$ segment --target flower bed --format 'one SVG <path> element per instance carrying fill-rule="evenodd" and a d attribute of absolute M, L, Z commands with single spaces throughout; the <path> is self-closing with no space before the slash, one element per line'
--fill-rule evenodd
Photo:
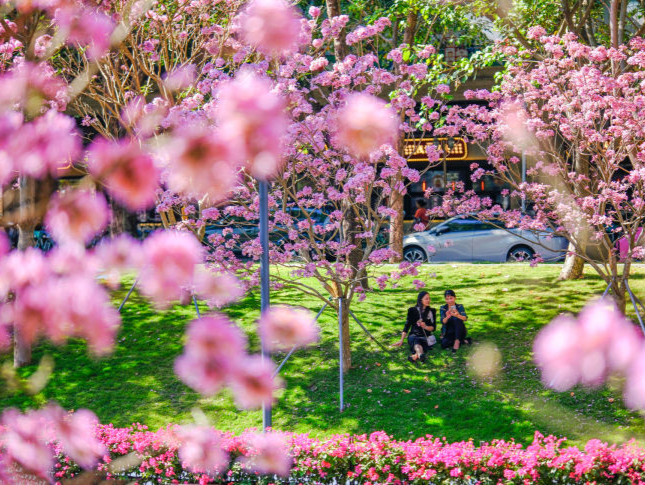
<path fill-rule="evenodd" d="M 99 469 L 108 479 L 134 481 L 141 483 L 366 483 L 479 483 L 483 484 L 584 483 L 632 483 L 645 484 L 645 450 L 632 442 L 619 446 L 609 445 L 598 440 L 590 440 L 583 450 L 566 446 L 566 440 L 536 433 L 533 443 L 526 448 L 512 441 L 495 441 L 477 446 L 471 441 L 452 443 L 429 436 L 412 441 L 396 441 L 382 431 L 368 435 L 337 435 L 324 439 L 316 439 L 304 434 L 272 433 L 285 441 L 293 460 L 289 476 L 263 475 L 252 471 L 252 458 L 258 455 L 255 430 L 238 435 L 221 432 L 221 446 L 229 456 L 228 468 L 216 476 L 192 473 L 183 467 L 178 454 L 179 440 L 179 427 L 171 426 L 153 433 L 139 424 L 125 429 L 104 425 L 98 427 L 98 437 L 111 453 L 102 459 Z M 55 477 L 59 481 L 84 473 L 70 459 L 59 453 Z"/>

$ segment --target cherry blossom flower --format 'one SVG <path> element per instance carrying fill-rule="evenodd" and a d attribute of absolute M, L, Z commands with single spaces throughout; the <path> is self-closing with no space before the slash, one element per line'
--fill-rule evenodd
<path fill-rule="evenodd" d="M 142 249 L 141 270 L 139 284 L 142 292 L 149 297 L 158 305 L 162 307 L 181 297 L 182 289 L 192 285 L 195 266 L 202 261 L 203 249 L 197 240 L 192 234 L 176 231 L 165 230 L 155 232 L 144 241 Z"/>
<path fill-rule="evenodd" d="M 179 450 L 179 458 L 186 466 L 190 470 L 196 473 L 206 473 L 213 476 L 222 472 L 228 464 L 228 457 L 221 447 L 221 441 L 218 433 L 210 427 L 190 426 L 183 426 L 179 432 L 181 443 Z"/>
<path fill-rule="evenodd" d="M 55 20 L 61 34 L 66 37 L 69 44 L 79 44 L 87 47 L 86 53 L 89 59 L 97 59 L 104 55 L 110 47 L 110 39 L 114 26 L 113 21 L 105 14 L 95 9 L 87 8 L 78 8 L 70 6 L 56 9 Z"/>
<path fill-rule="evenodd" d="M 336 117 L 337 129 L 336 135 L 338 142 L 354 155 L 360 157 L 366 157 L 373 151 L 377 150 L 381 145 L 395 142 L 397 136 L 398 124 L 395 112 L 386 106 L 385 102 L 373 96 L 358 92 L 347 97 L 345 105 L 338 112 Z"/>
<path fill-rule="evenodd" d="M 267 360 L 262 360 L 260 356 L 252 356 L 246 358 L 239 364 L 231 378 L 232 379 L 230 385 L 234 392 L 237 405 L 243 409 L 258 408 L 264 403 L 269 403 L 273 401 L 273 394 L 277 387 L 274 377 L 275 367 L 271 361 Z"/>
<path fill-rule="evenodd" d="M 230 274 L 223 274 L 215 275 L 210 272 L 204 271 L 198 271 L 194 278 L 195 286 L 195 292 L 198 297 L 205 300 L 210 308 L 221 307 L 239 300 L 244 294 L 244 290 L 238 278 Z"/>
<path fill-rule="evenodd" d="M 243 71 L 233 80 L 224 84 L 218 91 L 218 103 L 217 107 L 220 136 L 227 140 L 238 140 L 242 142 L 240 156 L 253 176 L 263 179 L 271 177 L 281 167 L 284 144 L 283 139 L 286 133 L 287 123 L 285 100 L 273 91 L 271 83 L 268 79 L 259 77 L 248 71 Z"/>
<path fill-rule="evenodd" d="M 244 40 L 259 51 L 270 56 L 288 55 L 296 51 L 301 28 L 300 17 L 292 5 L 284 0 L 251 0 L 240 18 L 240 22 Z"/>
<path fill-rule="evenodd" d="M 114 142 L 101 138 L 92 143 L 89 150 L 89 167 L 90 173 L 105 183 L 109 192 L 118 200 L 130 209 L 135 211 L 148 208 L 154 203 L 158 186 L 158 170 L 149 154 L 142 150 L 138 142 L 132 139 L 124 139 Z"/>
<path fill-rule="evenodd" d="M 542 381 L 548 386 L 560 391 L 566 390 L 578 383 L 581 376 L 579 350 L 579 340 L 582 336 L 576 322 L 572 317 L 559 316 L 546 327 L 542 329 L 535 340 L 533 348 L 537 365 L 542 369 Z"/>
<path fill-rule="evenodd" d="M 99 193 L 92 194 L 84 190 L 72 190 L 57 194 L 52 197 L 45 222 L 55 239 L 63 243 L 87 243 L 107 226 L 108 218 L 108 205 L 103 195 Z"/>
<path fill-rule="evenodd" d="M 192 125 L 179 128 L 164 149 L 169 161 L 167 179 L 169 187 L 176 192 L 191 196 L 201 197 L 205 194 L 209 195 L 211 203 L 224 199 L 238 181 L 237 172 L 239 166 L 236 162 L 243 148 L 237 140 L 220 136 L 215 128 L 199 125 Z"/>
<path fill-rule="evenodd" d="M 290 456 L 286 441 L 282 435 L 275 433 L 266 433 L 264 434 L 255 434 L 249 439 L 250 450 L 248 455 L 243 457 L 241 461 L 243 465 L 251 470 L 263 475 L 274 475 L 285 476 L 289 475 L 294 459 Z"/>
<path fill-rule="evenodd" d="M 319 329 L 311 313 L 307 310 L 299 308 L 283 306 L 273 306 L 260 318 L 259 325 L 259 331 L 264 341 L 270 350 L 289 350 L 293 347 L 303 347 L 318 340 L 319 336 Z"/>
<path fill-rule="evenodd" d="M 16 408 L 9 408 L 3 412 L 1 421 L 3 428 L 0 438 L 4 446 L 5 451 L 9 458 L 28 471 L 44 478 L 48 477 L 54 463 L 53 449 L 47 445 L 44 432 L 47 428 L 46 424 L 47 418 L 42 412 L 32 411 L 22 414 Z"/>
<path fill-rule="evenodd" d="M 107 453 L 107 447 L 96 437 L 96 427 L 99 423 L 95 414 L 87 409 L 81 409 L 73 413 L 68 413 L 58 406 L 51 406 L 46 410 L 52 424 L 55 437 L 60 442 L 64 452 L 84 469 L 92 469 L 101 457 Z"/>
<path fill-rule="evenodd" d="M 187 342 L 183 354 L 175 361 L 175 372 L 186 385 L 205 395 L 211 395 L 218 391 L 240 365 L 245 353 L 245 338 L 233 324 L 220 314 L 194 320 L 190 325 L 187 331 Z"/>

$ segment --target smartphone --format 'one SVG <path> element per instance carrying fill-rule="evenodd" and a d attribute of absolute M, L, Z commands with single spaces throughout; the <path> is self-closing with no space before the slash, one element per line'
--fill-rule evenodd
<path fill-rule="evenodd" d="M 449 310 L 452 311 L 456 311 L 456 305 L 453 305 L 449 307 Z"/>

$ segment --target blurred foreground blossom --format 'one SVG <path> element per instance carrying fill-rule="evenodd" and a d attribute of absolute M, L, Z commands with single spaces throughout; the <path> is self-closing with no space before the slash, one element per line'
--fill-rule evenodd
<path fill-rule="evenodd" d="M 178 357 L 175 363 L 175 372 L 185 384 L 204 395 L 211 395 L 218 392 L 240 365 L 241 361 L 245 355 L 246 338 L 228 319 L 220 315 L 213 315 L 195 320 L 189 325 L 187 332 L 187 340 L 183 354 Z"/>
<path fill-rule="evenodd" d="M 101 443 L 96 435 L 96 427 L 99 423 L 98 419 L 94 413 L 86 409 L 82 409 L 70 414 L 58 406 L 51 406 L 46 410 L 51 425 L 50 429 L 54 434 L 55 438 L 60 442 L 63 452 L 85 469 L 92 469 L 107 452 L 105 445 Z"/>
<path fill-rule="evenodd" d="M 545 384 L 559 391 L 564 391 L 578 384 L 594 386 L 599 385 L 612 373 L 626 374 L 628 378 L 625 393 L 627 404 L 635 408 L 645 408 L 645 388 L 642 384 L 645 373 L 645 349 L 642 336 L 635 326 L 622 315 L 612 301 L 602 299 L 585 307 L 577 319 L 569 316 L 559 316 L 539 333 L 534 343 L 535 360 L 542 371 L 542 377 Z"/>
<path fill-rule="evenodd" d="M 158 187 L 158 170 L 149 154 L 142 150 L 138 141 L 133 139 L 124 139 L 114 142 L 101 138 L 92 143 L 89 150 L 89 170 L 91 174 L 106 185 L 108 191 L 120 202 L 133 211 L 147 209 L 154 204 Z"/>
<path fill-rule="evenodd" d="M 271 403 L 273 400 L 273 394 L 278 386 L 273 376 L 275 369 L 274 364 L 269 360 L 264 360 L 259 356 L 249 356 L 244 359 L 234 373 L 230 384 L 235 394 L 236 404 L 243 409 L 259 408 L 264 403 Z"/>
<path fill-rule="evenodd" d="M 293 463 L 293 458 L 289 455 L 288 444 L 284 436 L 276 433 L 267 433 L 263 434 L 256 434 L 251 437 L 249 441 L 249 453 L 240 460 L 249 469 L 260 474 L 287 476 L 289 473 Z"/>
<path fill-rule="evenodd" d="M 286 104 L 285 99 L 273 91 L 271 81 L 267 78 L 258 76 L 248 71 L 242 71 L 233 80 L 226 83 L 219 89 L 217 110 L 219 123 L 219 136 L 228 141 L 238 140 L 242 142 L 239 148 L 240 152 L 237 156 L 245 165 L 253 176 L 263 179 L 273 176 L 281 165 L 288 120 L 285 112 Z"/>
<path fill-rule="evenodd" d="M 192 286 L 195 266 L 202 261 L 202 247 L 192 234 L 178 231 L 157 231 L 147 238 L 144 243 L 142 249 L 140 280 L 141 291 L 153 300 L 157 306 L 162 307 L 169 305 L 171 301 L 180 299 L 184 288 Z"/>
<path fill-rule="evenodd" d="M 179 457 L 186 468 L 196 473 L 205 473 L 212 476 L 216 475 L 222 472 L 228 464 L 228 456 L 221 448 L 221 442 L 219 434 L 213 428 L 197 426 L 183 426 L 179 432 L 180 440 L 181 444 L 179 448 Z"/>
<path fill-rule="evenodd" d="M 52 198 L 45 222 L 56 240 L 63 243 L 77 243 L 86 244 L 106 227 L 108 220 L 108 206 L 104 196 L 99 193 L 93 194 L 83 190 L 71 190 L 66 192 L 55 194 Z"/>
<path fill-rule="evenodd" d="M 169 162 L 167 168 L 167 178 L 169 187 L 176 192 L 190 196 L 200 197 L 207 193 L 211 202 L 222 201 L 238 181 L 237 173 L 241 164 L 238 160 L 242 149 L 237 139 L 221 137 L 213 127 L 192 124 L 177 129 L 165 147 Z"/>
<path fill-rule="evenodd" d="M 358 157 L 366 157 L 373 151 L 377 150 L 381 145 L 395 142 L 397 136 L 398 124 L 395 111 L 387 107 L 384 101 L 368 94 L 358 93 L 347 96 L 346 105 L 339 110 L 336 117 L 338 142 L 346 148 L 349 152 Z"/>
<path fill-rule="evenodd" d="M 221 307 L 234 302 L 241 298 L 244 294 L 244 290 L 241 283 L 238 278 L 230 274 L 214 274 L 209 271 L 198 271 L 194 278 L 195 286 L 195 292 L 198 297 L 204 299 L 210 308 Z"/>
<path fill-rule="evenodd" d="M 300 17 L 294 7 L 285 0 L 252 0 L 241 15 L 240 20 L 244 41 L 266 55 L 271 56 L 288 55 L 298 50 L 298 40 L 301 28 Z"/>
<path fill-rule="evenodd" d="M 47 415 L 41 411 L 29 411 L 25 414 L 20 413 L 17 409 L 11 408 L 4 411 L 2 415 L 2 432 L 0 437 L 6 456 L 6 469 L 10 470 L 14 464 L 42 478 L 47 478 L 54 464 L 53 450 L 47 445 L 45 432 L 47 428 Z"/>
<path fill-rule="evenodd" d="M 260 318 L 259 325 L 259 329 L 263 339 L 267 344 L 270 350 L 289 350 L 293 347 L 303 347 L 318 340 L 319 334 L 319 329 L 311 312 L 304 309 L 285 306 L 273 306 Z"/>

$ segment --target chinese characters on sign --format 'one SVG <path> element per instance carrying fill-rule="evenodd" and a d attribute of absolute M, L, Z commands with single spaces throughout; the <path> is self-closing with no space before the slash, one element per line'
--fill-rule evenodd
<path fill-rule="evenodd" d="M 442 160 L 445 155 L 445 160 L 463 160 L 467 158 L 468 154 L 468 148 L 463 138 L 407 138 L 404 143 L 404 156 L 410 161 L 428 161 L 426 146 L 433 144 L 438 144 L 443 151 Z M 450 147 L 453 142 L 454 144 Z"/>

